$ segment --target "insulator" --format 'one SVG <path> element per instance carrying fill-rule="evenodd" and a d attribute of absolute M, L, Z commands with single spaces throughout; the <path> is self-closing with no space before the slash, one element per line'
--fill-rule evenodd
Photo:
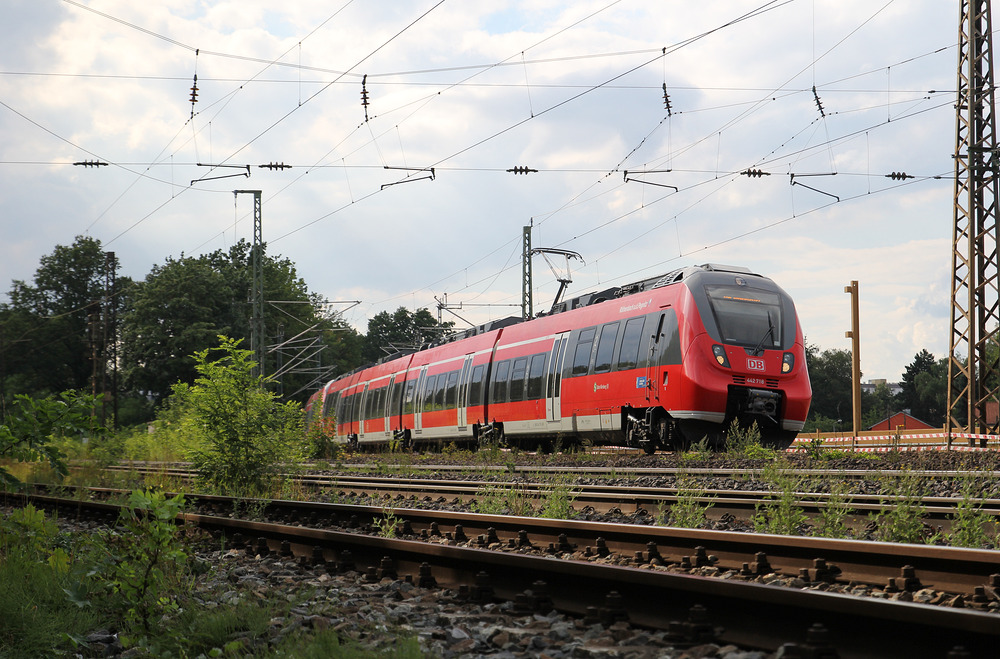
<path fill-rule="evenodd" d="M 197 80 L 197 76 L 195 73 L 194 78 L 193 85 L 190 89 L 191 92 L 190 101 L 193 105 L 197 100 L 198 93 Z"/>
<path fill-rule="evenodd" d="M 811 88 L 814 95 L 815 102 L 820 113 L 822 117 L 826 117 L 825 112 L 817 92 L 815 85 Z"/>
<path fill-rule="evenodd" d="M 669 95 L 667 91 L 666 85 L 664 82 L 663 87 L 663 98 L 666 111 L 667 109 L 668 116 L 672 116 L 671 105 Z"/>
<path fill-rule="evenodd" d="M 270 170 L 274 170 L 276 169 L 280 170 L 289 169 L 293 166 L 282 163 L 284 162 L 280 163 L 269 162 L 270 163 L 258 165 L 261 168 L 265 168 Z"/>
<path fill-rule="evenodd" d="M 914 176 L 906 174 L 905 172 L 893 172 L 885 176 L 888 178 L 895 180 L 904 180 L 908 179 L 915 178 Z"/>
<path fill-rule="evenodd" d="M 741 172 L 741 174 L 752 178 L 757 178 L 771 174 L 769 172 L 765 172 L 759 169 L 748 169 L 748 170 Z"/>
<path fill-rule="evenodd" d="M 537 173 L 538 170 L 536 169 L 529 168 L 525 166 L 517 166 L 506 170 L 507 172 L 517 174 Z"/>

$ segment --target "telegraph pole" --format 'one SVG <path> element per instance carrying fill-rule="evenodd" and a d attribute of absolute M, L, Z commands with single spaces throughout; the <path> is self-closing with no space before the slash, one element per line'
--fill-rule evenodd
<path fill-rule="evenodd" d="M 859 299 L 859 288 L 858 281 L 853 280 L 850 285 L 844 288 L 845 293 L 851 294 L 852 329 L 845 333 L 846 337 L 852 339 L 852 423 L 853 429 L 852 450 L 856 449 L 857 439 L 861 424 L 861 395 L 860 344 Z"/>
<path fill-rule="evenodd" d="M 948 371 L 948 406 L 945 429 L 949 448 L 953 428 L 964 428 L 973 433 L 997 433 L 997 420 L 987 420 L 987 402 L 998 400 L 1000 357 L 987 347 L 996 341 L 1000 316 L 1000 301 L 997 228 L 998 170 L 992 47 L 991 9 L 989 0 L 960 0 L 958 90 L 956 125 L 951 320 Z"/>

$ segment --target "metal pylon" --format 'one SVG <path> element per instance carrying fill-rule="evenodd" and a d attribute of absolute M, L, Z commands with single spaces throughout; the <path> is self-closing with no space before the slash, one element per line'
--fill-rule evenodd
<path fill-rule="evenodd" d="M 996 338 L 1000 317 L 998 311 L 997 204 L 998 192 L 997 153 L 990 0 L 961 0 L 959 35 L 958 89 L 956 128 L 951 318 L 952 322 L 948 368 L 948 403 L 946 430 L 950 447 L 952 429 L 966 428 L 971 432 L 997 432 L 997 421 L 987 417 L 987 401 L 997 401 L 1000 354 L 987 348 Z"/>
<path fill-rule="evenodd" d="M 256 372 L 261 376 L 265 375 L 264 363 L 265 351 L 264 353 L 265 333 L 263 310 L 263 302 L 264 298 L 263 289 L 262 254 L 264 248 L 262 238 L 262 213 L 261 190 L 234 190 L 234 195 L 243 194 L 252 194 L 254 202 L 254 215 L 253 242 L 251 250 L 252 283 L 251 294 L 252 305 L 251 326 L 251 347 L 257 366 Z"/>

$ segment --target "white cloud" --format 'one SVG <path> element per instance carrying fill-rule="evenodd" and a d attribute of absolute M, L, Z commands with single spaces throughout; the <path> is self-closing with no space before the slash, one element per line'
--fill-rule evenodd
<path fill-rule="evenodd" d="M 925 0 L 880 8 L 859 0 L 792 3 L 674 48 L 755 8 L 752 2 L 649 5 L 563 2 L 445 3 L 404 31 L 434 2 L 353 3 L 318 29 L 338 8 L 308 3 L 92 0 L 87 6 L 196 49 L 200 54 L 69 4 L 44 12 L 37 3 L 18 0 L 0 30 L 9 52 L 0 81 L 0 99 L 44 128 L 0 107 L 0 212 L 8 239 L 0 248 L 0 280 L 30 279 L 41 256 L 87 230 L 117 254 L 128 276 L 141 277 L 168 256 L 220 249 L 250 235 L 249 201 L 233 199 L 233 188 L 264 189 L 264 236 L 273 251 L 294 260 L 310 288 L 333 299 L 363 299 L 349 317 L 363 329 L 369 315 L 401 305 L 434 307 L 434 295 L 504 304 L 520 302 L 520 228 L 535 219 L 534 244 L 577 250 L 588 263 L 574 269 L 574 292 L 705 261 L 742 263 L 771 276 L 795 297 L 808 339 L 824 348 L 846 347 L 847 299 L 842 286 L 858 278 L 862 292 L 863 369 L 872 377 L 896 377 L 919 349 L 946 353 L 951 185 L 923 177 L 950 173 L 954 120 L 948 90 L 955 86 L 955 49 L 929 54 L 955 42 L 957 14 L 949 4 Z M 281 173 L 252 168 L 252 178 L 188 183 L 210 173 L 195 162 L 286 163 L 296 166 Z M 435 167 L 435 179 L 390 186 L 407 174 L 384 166 Z M 554 295 L 555 283 L 541 260 L 535 264 L 537 301 Z M 503 307 L 471 307 L 463 314 L 475 322 L 518 310 Z M 91 153 L 122 166 L 87 170 L 64 163 L 92 158 Z M 671 170 L 641 177 L 671 188 L 623 181 L 623 170 Z M 368 74 L 370 123 L 364 124 L 360 75 Z M 305 65 L 304 70 L 216 55 L 212 52 Z M 200 95 L 193 120 L 188 94 L 197 67 Z M 666 120 L 661 89 L 666 82 L 675 114 Z M 922 177 L 902 183 L 884 177 L 894 170 Z M 503 171 L 516 165 L 541 169 L 538 174 L 516 175 Z M 735 172 L 758 166 L 771 175 L 753 179 Z M 811 88 L 814 84 L 828 116 L 820 117 Z M 501 62 L 507 65 L 481 70 L 463 67 Z"/>

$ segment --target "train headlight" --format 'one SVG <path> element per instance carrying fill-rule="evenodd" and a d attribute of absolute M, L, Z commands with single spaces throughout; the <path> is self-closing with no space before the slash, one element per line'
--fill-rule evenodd
<path fill-rule="evenodd" d="M 793 353 L 787 352 L 783 354 L 782 365 L 782 373 L 785 374 L 791 372 L 794 366 L 795 358 Z"/>
<path fill-rule="evenodd" d="M 724 367 L 729 368 L 730 366 L 725 350 L 721 345 L 716 344 L 712 346 L 712 351 L 718 364 Z"/>

